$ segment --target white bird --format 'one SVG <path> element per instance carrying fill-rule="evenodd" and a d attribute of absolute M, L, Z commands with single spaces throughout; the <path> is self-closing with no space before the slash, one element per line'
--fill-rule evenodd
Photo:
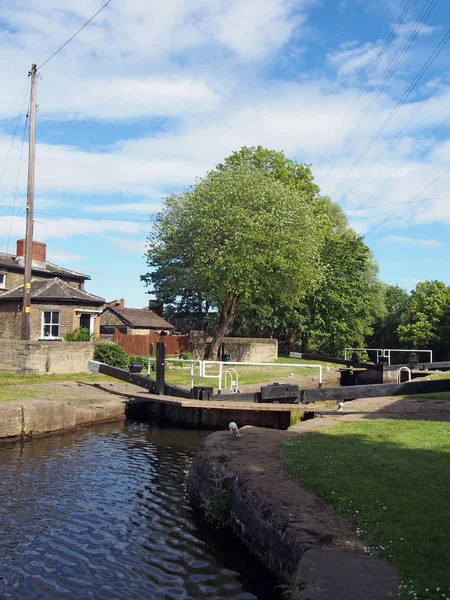
<path fill-rule="evenodd" d="M 343 410 L 344 406 L 344 401 L 340 401 L 338 404 L 338 412 L 341 412 Z"/>
<path fill-rule="evenodd" d="M 239 429 L 235 422 L 230 422 L 228 428 L 229 426 L 229 430 L 237 437 L 240 437 L 241 433 L 240 435 Z"/>

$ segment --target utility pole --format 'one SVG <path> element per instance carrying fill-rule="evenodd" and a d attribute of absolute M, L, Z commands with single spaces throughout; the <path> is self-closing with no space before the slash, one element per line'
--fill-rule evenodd
<path fill-rule="evenodd" d="M 37 73 L 37 65 L 33 64 L 30 71 L 31 81 L 30 104 L 29 141 L 28 175 L 27 192 L 27 207 L 26 230 L 24 282 L 22 316 L 22 325 L 21 340 L 30 340 L 31 275 L 32 266 L 33 230 L 34 194 L 35 172 L 36 113 Z"/>

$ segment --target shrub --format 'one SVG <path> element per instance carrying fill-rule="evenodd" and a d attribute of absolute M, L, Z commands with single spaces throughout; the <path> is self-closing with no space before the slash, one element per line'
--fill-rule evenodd
<path fill-rule="evenodd" d="M 117 344 L 103 343 L 97 343 L 95 348 L 94 359 L 100 362 L 113 366 L 126 369 L 129 365 L 130 359 L 128 355 L 122 347 Z"/>
<path fill-rule="evenodd" d="M 93 335 L 88 328 L 79 328 L 65 334 L 62 338 L 66 341 L 75 342 L 87 342 L 92 340 Z"/>

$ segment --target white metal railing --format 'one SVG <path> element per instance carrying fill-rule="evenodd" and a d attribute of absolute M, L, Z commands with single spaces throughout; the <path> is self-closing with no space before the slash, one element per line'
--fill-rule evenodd
<path fill-rule="evenodd" d="M 348 361 L 347 355 L 347 351 L 351 351 L 358 350 L 356 351 L 376 352 L 376 362 L 381 362 L 381 358 L 388 358 L 387 364 L 390 366 L 391 364 L 391 352 L 409 352 L 422 353 L 424 352 L 429 353 L 429 362 L 433 362 L 433 354 L 432 350 L 424 349 L 391 349 L 369 348 L 345 348 L 344 353 L 344 359 Z"/>
<path fill-rule="evenodd" d="M 218 392 L 222 391 L 222 386 L 223 366 L 229 367 L 230 365 L 242 366 L 277 367 L 304 368 L 313 368 L 319 370 L 319 387 L 322 387 L 323 379 L 323 370 L 322 365 L 312 364 L 301 364 L 301 365 L 293 363 L 276 363 L 244 362 L 237 362 L 229 361 L 231 362 L 217 361 L 203 361 L 203 372 L 202 377 L 209 378 L 213 378 L 218 380 Z M 219 365 L 219 373 L 216 375 L 206 375 L 206 367 L 211 365 Z"/>
<path fill-rule="evenodd" d="M 169 358 L 165 358 L 165 361 L 170 362 L 185 363 L 189 363 L 190 367 L 190 388 L 192 389 L 194 386 L 194 377 L 201 377 L 202 369 L 202 360 L 191 359 Z M 151 370 L 151 361 L 156 361 L 156 357 L 151 357 L 148 359 L 147 370 L 147 375 L 150 376 Z M 195 367 L 198 363 L 199 369 L 199 374 L 195 375 Z"/>
<path fill-rule="evenodd" d="M 403 366 L 397 370 L 397 383 L 401 383 L 401 373 L 402 371 L 406 371 L 408 374 L 408 381 L 411 381 L 411 370 L 409 367 Z"/>
<path fill-rule="evenodd" d="M 236 362 L 214 361 L 172 358 L 167 358 L 164 360 L 168 362 L 185 363 L 189 363 L 190 367 L 190 384 L 191 390 L 194 386 L 194 381 L 195 377 L 217 380 L 218 394 L 222 391 L 223 387 L 226 387 L 226 378 L 227 374 L 230 376 L 231 384 L 230 388 L 232 392 L 235 383 L 235 391 L 239 390 L 238 377 L 238 371 L 231 365 L 240 366 L 279 367 L 302 368 L 311 368 L 319 370 L 319 387 L 322 387 L 323 379 L 323 369 L 322 365 L 312 364 L 278 363 L 242 362 Z M 212 365 L 218 366 L 218 374 L 206 374 L 206 368 Z M 156 357 L 149 357 L 147 367 L 147 373 L 150 377 L 151 369 L 151 361 L 156 361 Z M 199 373 L 195 374 L 195 367 L 197 364 L 199 368 Z M 233 380 L 231 371 L 234 371 L 236 380 Z M 221 385 L 224 381 L 225 386 Z M 226 368 L 224 371 L 224 365 Z"/>
<path fill-rule="evenodd" d="M 225 370 L 223 374 L 224 378 L 224 388 L 227 388 L 227 375 L 230 379 L 230 383 L 229 388 L 231 393 L 239 393 L 239 378 L 238 373 L 236 369 L 231 367 L 231 368 Z M 234 380 L 233 378 L 234 375 Z"/>

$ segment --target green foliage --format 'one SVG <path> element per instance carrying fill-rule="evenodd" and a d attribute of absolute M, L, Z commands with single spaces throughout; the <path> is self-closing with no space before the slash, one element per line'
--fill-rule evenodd
<path fill-rule="evenodd" d="M 296 583 L 297 575 L 296 571 L 292 571 L 294 572 L 284 574 L 282 583 L 276 586 L 276 587 L 280 589 L 283 600 L 293 600 L 296 588 Z"/>
<path fill-rule="evenodd" d="M 210 495 L 204 496 L 201 506 L 205 514 L 205 518 L 207 522 L 212 524 L 217 528 L 224 528 L 230 524 L 230 513 L 231 491 L 225 485 L 226 476 L 217 468 L 213 466 L 211 471 L 212 489 Z"/>
<path fill-rule="evenodd" d="M 303 352 L 313 351 L 333 355 L 342 354 L 345 346 L 362 346 L 364 337 L 371 332 L 371 324 L 375 316 L 381 313 L 383 308 L 382 302 L 381 285 L 377 277 L 377 266 L 370 250 L 359 235 L 349 228 L 343 211 L 326 197 L 319 197 L 314 200 L 316 210 L 322 213 L 324 224 L 322 244 L 319 255 L 320 261 L 317 267 L 317 284 L 310 286 L 306 294 L 299 296 L 294 306 L 286 305 L 277 298 L 276 290 L 262 298 L 243 303 L 236 319 L 235 335 L 272 335 L 289 348 L 298 348 Z"/>
<path fill-rule="evenodd" d="M 397 330 L 400 343 L 409 347 L 431 349 L 439 344 L 442 331 L 450 326 L 447 320 L 450 315 L 450 286 L 446 286 L 442 281 L 429 281 L 419 282 L 409 298 L 405 323 L 398 326 Z"/>
<path fill-rule="evenodd" d="M 286 157 L 283 152 L 266 149 L 260 146 L 256 147 L 245 147 L 245 146 L 225 159 L 224 163 L 217 165 L 217 170 L 220 172 L 232 167 L 241 166 L 245 166 L 249 167 L 257 172 L 262 172 L 274 180 L 278 181 L 302 194 L 302 196 L 312 200 L 320 191 L 318 186 L 313 183 L 314 178 L 310 166 L 305 164 L 297 163 Z"/>
<path fill-rule="evenodd" d="M 88 328 L 78 328 L 74 330 L 65 334 L 63 337 L 65 341 L 76 342 L 88 342 L 93 339 L 93 335 Z"/>
<path fill-rule="evenodd" d="M 373 334 L 367 338 L 366 343 L 369 347 L 378 348 L 400 348 L 400 343 L 397 331 L 398 326 L 406 320 L 409 295 L 405 290 L 396 285 L 389 285 L 382 283 L 381 286 L 382 301 L 383 307 L 381 314 L 376 318 L 373 324 Z"/>
<path fill-rule="evenodd" d="M 103 343 L 97 343 L 95 347 L 94 359 L 100 362 L 113 366 L 121 368 L 127 368 L 129 364 L 130 360 L 128 355 L 122 347 L 117 344 Z"/>
<path fill-rule="evenodd" d="M 217 334 L 211 345 L 211 356 L 217 353 L 219 337 L 226 334 L 240 301 L 273 297 L 275 289 L 278 302 L 290 307 L 315 283 L 323 225 L 323 214 L 316 210 L 311 201 L 318 189 L 312 182 L 310 167 L 289 161 L 282 153 L 244 148 L 240 153 L 236 153 L 192 187 L 179 194 L 172 194 L 165 199 L 163 211 L 157 216 L 155 226 L 149 237 L 147 263 L 151 270 L 141 277 L 159 299 L 179 297 L 197 299 L 199 314 L 207 307 L 217 307 L 220 316 Z"/>
<path fill-rule="evenodd" d="M 148 362 L 148 357 L 142 356 L 129 356 L 129 362 L 141 362 L 145 368 Z"/>
<path fill-rule="evenodd" d="M 45 363 L 45 369 L 46 373 L 49 373 L 51 366 L 51 359 L 49 355 L 47 355 Z"/>

